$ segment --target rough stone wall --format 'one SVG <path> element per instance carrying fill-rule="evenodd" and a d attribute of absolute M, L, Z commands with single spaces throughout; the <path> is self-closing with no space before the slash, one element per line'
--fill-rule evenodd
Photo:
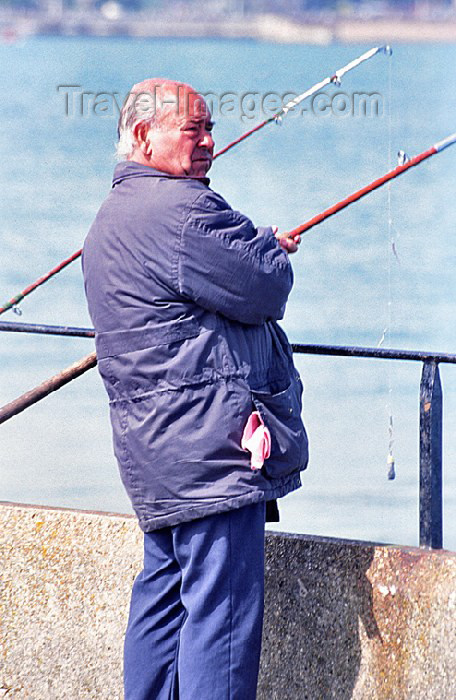
<path fill-rule="evenodd" d="M 375 545 L 292 535 L 268 534 L 266 545 L 266 603 L 264 637 L 258 700 L 453 700 L 456 696 L 456 555 L 449 552 L 430 552 L 417 549 Z M 134 519 L 126 516 L 0 504 L 0 697 L 36 700 L 122 700 L 122 642 L 132 581 L 141 567 L 142 537 Z"/>
<path fill-rule="evenodd" d="M 133 518 L 81 512 L 14 506 L 0 506 L 0 688 L 9 689 L 6 697 L 36 700 L 51 700 L 122 699 L 122 638 L 128 612 L 128 603 L 133 579 L 141 568 L 142 546 L 141 534 Z"/>

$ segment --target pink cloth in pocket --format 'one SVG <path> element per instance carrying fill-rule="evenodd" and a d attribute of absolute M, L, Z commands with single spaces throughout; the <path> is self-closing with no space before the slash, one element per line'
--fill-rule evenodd
<path fill-rule="evenodd" d="M 269 430 L 264 424 L 259 412 L 254 411 L 250 416 L 244 430 L 241 442 L 242 449 L 251 452 L 251 466 L 252 470 L 261 469 L 266 459 L 270 456 L 271 446 L 271 438 Z"/>

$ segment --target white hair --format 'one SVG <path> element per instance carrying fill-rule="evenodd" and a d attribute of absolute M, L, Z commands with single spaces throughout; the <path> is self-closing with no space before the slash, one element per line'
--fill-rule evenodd
<path fill-rule="evenodd" d="M 160 120 L 157 117 L 155 101 L 155 96 L 151 93 L 137 93 L 131 92 L 127 97 L 121 111 L 118 124 L 118 142 L 116 148 L 116 155 L 119 160 L 124 160 L 129 158 L 133 152 L 137 142 L 134 134 L 134 130 L 137 125 L 141 123 L 145 123 L 152 127 L 157 127 Z M 150 106 L 146 103 L 150 101 L 154 102 Z"/>
<path fill-rule="evenodd" d="M 127 96 L 120 113 L 118 125 L 118 142 L 116 148 L 116 155 L 119 160 L 129 159 L 138 143 L 133 132 L 138 124 L 145 123 L 149 128 L 160 129 L 167 117 L 173 111 L 178 114 L 179 106 L 179 87 L 188 87 L 181 83 L 159 79 L 151 79 L 135 85 Z"/>

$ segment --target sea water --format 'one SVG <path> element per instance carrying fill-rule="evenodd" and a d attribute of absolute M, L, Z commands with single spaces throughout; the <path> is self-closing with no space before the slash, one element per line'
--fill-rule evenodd
<path fill-rule="evenodd" d="M 0 45 L 1 257 L 0 299 L 4 302 L 79 247 L 109 187 L 113 168 L 117 107 L 133 83 L 151 75 L 184 80 L 215 96 L 215 138 L 219 148 L 272 113 L 277 95 L 300 93 L 367 49 L 367 45 L 308 46 L 271 44 L 251 41 L 61 38 L 30 38 L 14 45 Z M 293 262 L 296 280 L 283 324 L 293 342 L 386 347 L 456 352 L 455 149 L 449 149 L 305 234 Z M 275 224 L 285 232 L 394 167 L 399 148 L 413 156 L 456 130 L 455 45 L 398 45 L 391 58 L 379 55 L 347 75 L 340 87 L 328 86 L 323 97 L 279 125 L 271 124 L 213 164 L 212 187 L 259 225 Z M 299 356 L 296 361 L 304 382 L 304 416 L 310 439 L 310 462 L 301 489 L 282 501 L 280 530 L 415 545 L 418 537 L 418 444 L 420 363 L 346 358 Z M 130 513 L 113 458 L 106 396 L 95 369 L 0 427 L 0 496 L 3 500 Z M 3 333 L 0 337 L 0 404 L 4 404 L 94 349 L 92 340 Z M 9 311 L 1 320 L 89 326 L 80 267 L 77 261 L 21 303 L 21 318 Z M 444 398 L 444 448 L 445 546 L 456 549 L 456 435 L 456 367 L 441 366 Z M 373 94 L 370 115 L 354 108 L 359 95 Z M 387 458 L 391 441 L 397 477 L 388 481 Z"/>

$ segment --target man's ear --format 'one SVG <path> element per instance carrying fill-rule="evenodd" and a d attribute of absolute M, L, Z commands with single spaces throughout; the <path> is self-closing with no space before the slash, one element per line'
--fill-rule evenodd
<path fill-rule="evenodd" d="M 146 157 L 150 157 L 152 154 L 152 149 L 149 137 L 148 136 L 150 127 L 144 122 L 140 122 L 133 127 L 133 133 L 134 137 L 139 149 L 143 152 Z"/>

